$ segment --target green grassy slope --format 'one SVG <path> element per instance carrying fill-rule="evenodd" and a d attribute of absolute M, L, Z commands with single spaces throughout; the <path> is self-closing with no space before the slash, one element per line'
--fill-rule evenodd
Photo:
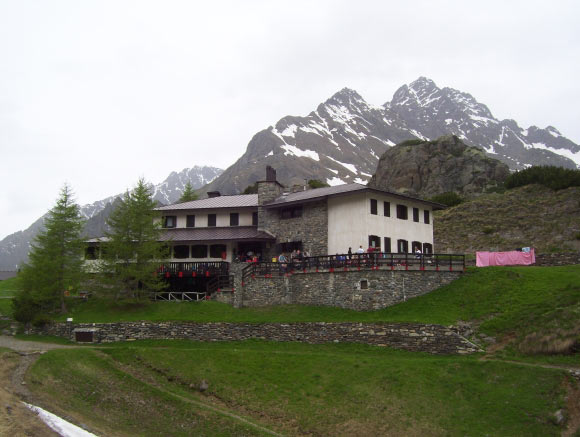
<path fill-rule="evenodd" d="M 186 404 L 188 399 L 218 407 L 248 417 L 253 422 L 285 435 L 377 436 L 381 435 L 432 436 L 510 436 L 517 435 L 542 436 L 559 435 L 560 429 L 551 423 L 550 415 L 562 405 L 562 371 L 526 367 L 496 362 L 483 362 L 474 357 L 439 357 L 366 346 L 345 344 L 316 346 L 296 343 L 281 344 L 255 341 L 240 343 L 202 343 L 167 341 L 113 345 L 98 351 L 86 349 L 52 351 L 42 356 L 32 369 L 27 384 L 48 404 L 82 420 L 108 435 L 253 435 L 259 432 L 250 428 L 242 429 L 237 420 Z M 210 387 L 204 395 L 195 388 L 205 379 Z"/>

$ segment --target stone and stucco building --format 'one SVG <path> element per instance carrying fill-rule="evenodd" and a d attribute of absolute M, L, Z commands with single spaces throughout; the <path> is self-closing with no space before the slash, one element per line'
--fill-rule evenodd
<path fill-rule="evenodd" d="M 209 193 L 209 198 L 160 207 L 164 229 L 163 240 L 172 244 L 172 262 L 234 261 L 238 255 L 260 254 L 262 260 L 269 260 L 283 252 L 289 252 L 295 249 L 306 251 L 312 256 L 332 254 L 346 254 L 350 247 L 354 253 L 361 245 L 365 250 L 371 246 L 380 252 L 413 253 L 419 248 L 423 253 L 433 253 L 433 210 L 443 207 L 438 204 L 407 196 L 354 183 L 323 188 L 286 192 L 284 188 L 276 179 L 276 172 L 268 167 L 266 180 L 258 182 L 258 194 L 222 196 L 217 193 Z"/>

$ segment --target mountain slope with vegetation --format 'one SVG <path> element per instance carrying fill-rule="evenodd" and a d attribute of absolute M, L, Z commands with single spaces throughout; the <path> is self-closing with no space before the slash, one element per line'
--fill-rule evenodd
<path fill-rule="evenodd" d="M 488 194 L 445 210 L 436 212 L 434 222 L 434 235 L 436 252 L 462 252 L 469 253 L 485 250 L 496 251 L 513 250 L 520 247 L 534 247 L 540 252 L 568 252 L 580 250 L 580 187 L 571 187 L 557 191 L 537 184 L 520 187 L 500 193 Z"/>

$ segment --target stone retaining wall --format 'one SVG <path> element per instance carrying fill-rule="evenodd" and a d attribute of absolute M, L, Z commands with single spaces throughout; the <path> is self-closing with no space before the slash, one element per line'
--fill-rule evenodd
<path fill-rule="evenodd" d="M 348 309 L 369 311 L 387 307 L 427 293 L 451 282 L 461 276 L 462 272 L 434 271 L 364 270 L 360 271 L 312 272 L 304 273 L 300 272 L 287 276 L 273 275 L 272 279 L 259 276 L 247 280 L 241 290 L 241 306 L 254 307 L 285 304 L 292 304 L 339 307 Z"/>
<path fill-rule="evenodd" d="M 453 329 L 439 325 L 377 323 L 372 324 L 354 323 L 290 323 L 286 324 L 268 323 L 261 324 L 239 323 L 147 322 L 113 323 L 100 324 L 68 323 L 61 322 L 48 325 L 42 328 L 33 328 L 27 333 L 32 334 L 52 335 L 70 339 L 74 341 L 76 332 L 92 332 L 94 342 L 99 343 L 148 339 L 185 339 L 197 341 L 240 341 L 252 339 L 260 339 L 274 341 L 296 341 L 314 344 L 337 342 L 348 342 L 390 347 L 413 351 L 428 352 L 434 354 L 466 354 L 478 352 L 479 348 L 462 337 Z"/>
<path fill-rule="evenodd" d="M 573 253 L 548 253 L 536 254 L 536 266 L 552 266 L 569 265 L 580 264 L 580 252 Z"/>

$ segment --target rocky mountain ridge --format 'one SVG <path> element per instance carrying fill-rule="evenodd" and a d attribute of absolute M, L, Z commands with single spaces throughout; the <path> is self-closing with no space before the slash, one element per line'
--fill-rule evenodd
<path fill-rule="evenodd" d="M 255 134 L 242 157 L 202 191 L 218 191 L 229 194 L 237 194 L 262 177 L 267 164 L 277 169 L 280 181 L 286 185 L 303 184 L 305 179 L 317 178 L 333 185 L 353 182 L 366 183 L 374 172 L 379 158 L 388 148 L 408 139 L 432 140 L 445 135 L 455 135 L 468 145 L 480 148 L 487 154 L 505 163 L 513 170 L 535 165 L 556 165 L 571 168 L 580 168 L 580 147 L 560 134 L 558 130 L 550 126 L 544 129 L 533 126 L 522 130 L 514 120 L 496 120 L 488 108 L 469 94 L 450 88 L 440 88 L 430 79 L 422 77 L 398 89 L 391 100 L 382 106 L 375 106 L 366 102 L 356 91 L 346 88 L 339 91 L 306 116 L 286 116 L 275 124 Z"/>

